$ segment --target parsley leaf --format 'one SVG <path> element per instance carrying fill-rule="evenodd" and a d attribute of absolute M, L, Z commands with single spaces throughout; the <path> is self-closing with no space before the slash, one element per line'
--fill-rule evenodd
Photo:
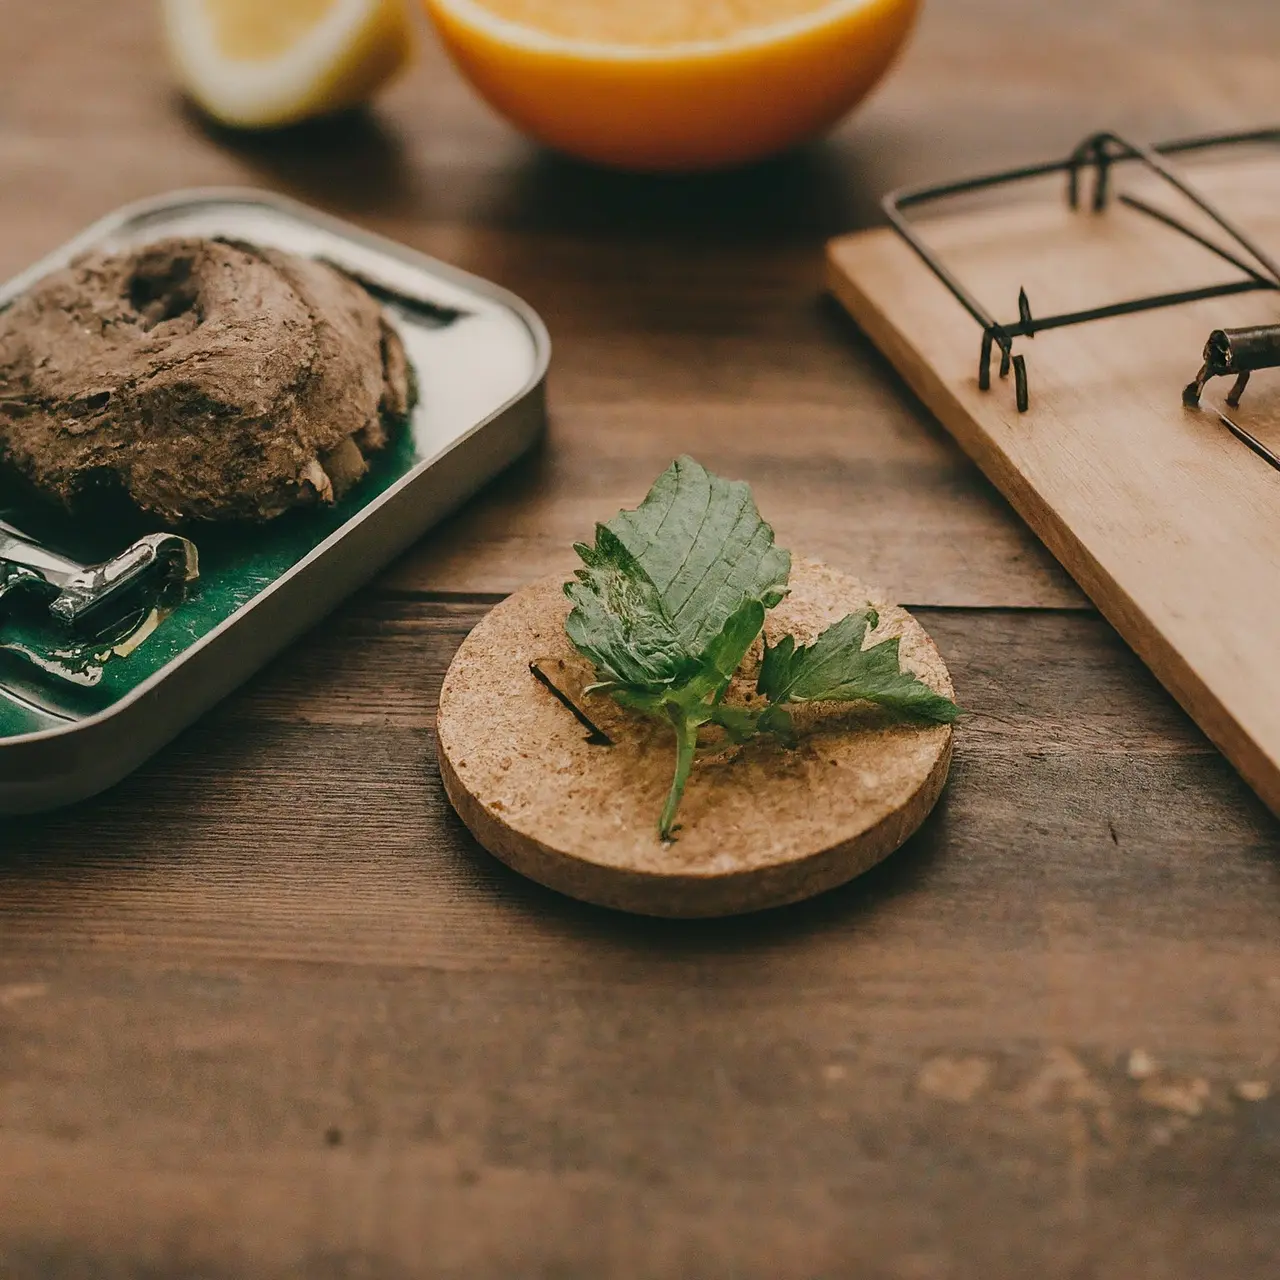
<path fill-rule="evenodd" d="M 811 646 L 798 646 L 793 636 L 786 636 L 775 646 L 766 645 L 756 689 L 773 704 L 822 701 L 871 702 L 895 712 L 938 723 L 952 723 L 960 713 L 954 702 L 940 695 L 900 666 L 899 637 L 887 639 L 869 648 L 863 648 L 867 634 L 878 626 L 878 614 L 871 608 L 846 617 L 825 630 Z"/>
<path fill-rule="evenodd" d="M 681 457 L 660 477 L 640 507 L 597 527 L 595 544 L 575 546 L 584 566 L 564 588 L 573 606 L 565 625 L 569 640 L 594 666 L 599 680 L 587 692 L 609 693 L 622 705 L 671 725 L 676 739 L 676 765 L 672 786 L 659 823 L 660 837 L 670 840 L 696 754 L 699 729 L 714 723 L 735 743 L 744 743 L 763 732 L 794 745 L 794 725 L 783 703 L 833 699 L 875 701 L 909 715 L 937 721 L 953 719 L 958 709 L 900 668 L 896 639 L 863 651 L 866 634 L 877 623 L 873 612 L 848 618 L 823 634 L 812 646 L 798 647 L 791 636 L 766 651 L 758 683 L 769 704 L 759 710 L 729 706 L 722 701 L 741 664 L 762 632 L 766 614 L 786 597 L 791 555 L 775 545 L 773 529 L 760 517 L 748 485 L 714 476 L 689 457 Z"/>

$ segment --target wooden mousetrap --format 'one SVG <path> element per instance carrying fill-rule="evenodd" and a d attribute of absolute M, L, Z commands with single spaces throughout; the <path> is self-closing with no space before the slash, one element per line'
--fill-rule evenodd
<path fill-rule="evenodd" d="M 1147 664 L 1272 809 L 1280 814 L 1280 366 L 1280 130 L 1142 146 L 1106 133 L 1090 139 L 1063 161 L 887 197 L 890 227 L 836 240 L 829 248 L 829 285 L 836 296 Z"/>

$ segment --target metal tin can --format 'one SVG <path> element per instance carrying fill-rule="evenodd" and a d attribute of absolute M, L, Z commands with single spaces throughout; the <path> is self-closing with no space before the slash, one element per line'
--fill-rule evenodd
<path fill-rule="evenodd" d="M 290 513 L 267 525 L 194 532 L 203 563 L 201 588 L 146 643 L 90 690 L 66 686 L 9 654 L 0 653 L 0 813 L 34 812 L 75 802 L 109 787 L 136 768 L 534 444 L 545 426 L 545 382 L 550 340 L 538 315 L 518 298 L 483 280 L 281 197 L 257 191 L 196 190 L 156 198 L 113 213 L 0 289 L 0 309 L 48 273 L 91 249 L 121 249 L 169 236 L 228 237 L 326 259 L 357 277 L 382 301 L 402 337 L 421 392 L 404 440 L 333 510 Z M 112 555 L 111 531 L 69 528 L 64 536 Z M 0 518 L 21 530 L 45 518 L 17 503 L 0 507 Z"/>

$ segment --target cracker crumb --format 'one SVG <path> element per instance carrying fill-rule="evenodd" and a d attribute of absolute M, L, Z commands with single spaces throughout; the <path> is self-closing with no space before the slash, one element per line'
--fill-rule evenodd
<path fill-rule="evenodd" d="M 1236 1097 L 1245 1102 L 1256 1103 L 1266 1101 L 1271 1095 L 1271 1086 L 1267 1081 L 1249 1080 L 1236 1083 L 1234 1090 Z"/>
<path fill-rule="evenodd" d="M 924 1064 L 917 1078 L 917 1086 L 921 1092 L 943 1100 L 959 1104 L 969 1104 L 987 1085 L 991 1072 L 991 1064 L 982 1058 L 972 1057 L 954 1059 L 941 1055 Z"/>
<path fill-rule="evenodd" d="M 1161 1082 L 1151 1078 L 1144 1082 L 1139 1095 L 1145 1101 L 1156 1107 L 1195 1119 L 1203 1114 L 1205 1104 L 1211 1095 L 1211 1090 L 1207 1081 L 1200 1077 L 1187 1082 Z"/>
<path fill-rule="evenodd" d="M 1127 1070 L 1130 1078 L 1138 1081 L 1145 1080 L 1153 1076 L 1157 1070 L 1157 1062 L 1144 1050 L 1139 1048 L 1133 1050 L 1129 1056 Z"/>

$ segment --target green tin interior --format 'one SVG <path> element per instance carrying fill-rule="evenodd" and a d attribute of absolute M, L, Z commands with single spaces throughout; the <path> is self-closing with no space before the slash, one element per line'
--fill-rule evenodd
<path fill-rule="evenodd" d="M 181 530 L 198 546 L 201 577 L 196 589 L 131 656 L 108 663 L 100 683 L 88 689 L 48 675 L 16 654 L 0 651 L 0 745 L 32 733 L 67 727 L 111 708 L 236 614 L 398 483 L 535 385 L 545 354 L 530 324 L 501 292 L 421 256 L 319 216 L 301 206 L 260 193 L 180 193 L 105 221 L 0 291 L 0 306 L 42 273 L 94 245 L 126 245 L 173 234 L 230 235 L 329 259 L 365 278 L 397 322 L 421 393 L 408 427 L 372 465 L 370 473 L 343 502 L 330 509 L 299 510 L 260 526 L 208 526 Z M 0 518 L 50 548 L 84 563 L 101 563 L 155 528 L 110 520 L 87 526 L 44 508 L 0 483 Z M 30 637 L 14 633 L 15 620 L 0 617 L 0 639 L 29 641 Z"/>
<path fill-rule="evenodd" d="M 88 689 L 45 675 L 17 655 L 0 651 L 0 709 L 0 739 L 52 728 L 108 709 L 255 598 L 422 461 L 412 430 L 403 432 L 391 449 L 376 459 L 369 475 L 343 502 L 329 509 L 293 512 L 263 526 L 193 528 L 182 531 L 198 546 L 201 578 L 194 591 L 131 656 L 107 663 L 100 684 Z M 85 563 L 98 563 L 121 551 L 128 541 L 79 527 L 69 519 L 0 494 L 0 512 L 6 520 L 37 539 Z M 0 619 L 0 638 L 12 637 Z"/>

